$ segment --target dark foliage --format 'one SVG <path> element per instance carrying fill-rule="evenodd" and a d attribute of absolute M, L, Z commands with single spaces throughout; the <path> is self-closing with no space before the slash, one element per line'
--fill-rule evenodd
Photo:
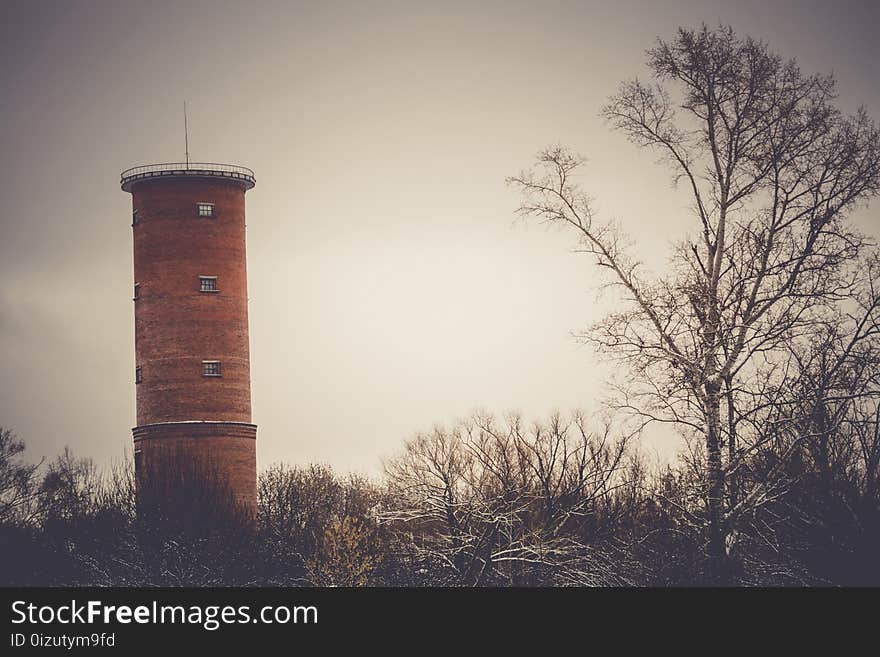
<path fill-rule="evenodd" d="M 68 450 L 40 471 L 19 459 L 21 442 L 5 431 L 0 474 L 18 481 L 2 500 L 20 500 L 0 518 L 3 585 L 102 586 L 510 586 L 689 586 L 709 583 L 699 454 L 652 472 L 625 439 L 587 431 L 582 415 L 526 426 L 517 418 L 480 417 L 414 437 L 386 467 L 386 481 L 378 485 L 356 476 L 340 476 L 325 466 L 272 466 L 260 475 L 256 520 L 228 512 L 228 488 L 210 472 L 181 463 L 171 482 L 137 496 L 130 462 L 99 475 L 89 461 L 75 458 Z M 731 582 L 744 585 L 867 585 L 880 583 L 875 557 L 878 547 L 877 461 L 860 462 L 861 446 L 877 435 L 876 419 L 840 424 L 832 435 L 807 442 L 787 467 L 789 486 L 777 498 L 761 507 L 730 544 Z M 826 469 L 816 459 L 817 440 L 834 441 L 835 462 Z M 768 452 L 750 462 L 750 477 L 775 466 Z M 863 404 L 853 404 L 848 413 L 864 412 Z M 168 492 L 171 506 L 154 496 Z"/>

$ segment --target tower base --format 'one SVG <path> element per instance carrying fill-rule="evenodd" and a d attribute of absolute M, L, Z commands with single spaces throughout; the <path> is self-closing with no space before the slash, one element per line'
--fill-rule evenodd
<path fill-rule="evenodd" d="M 217 505 L 230 506 L 229 510 L 252 520 L 256 518 L 256 425 L 238 422 L 184 421 L 144 425 L 133 428 L 135 459 L 135 473 L 139 499 L 148 497 L 172 504 L 177 500 L 196 495 L 215 501 Z"/>

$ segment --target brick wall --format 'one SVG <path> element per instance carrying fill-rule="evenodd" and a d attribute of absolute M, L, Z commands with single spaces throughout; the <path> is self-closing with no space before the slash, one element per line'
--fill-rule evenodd
<path fill-rule="evenodd" d="M 164 468 L 174 469 L 174 464 L 167 463 L 168 457 L 189 459 L 189 463 L 185 464 L 188 471 L 203 471 L 219 476 L 220 484 L 228 484 L 234 494 L 237 504 L 243 507 L 252 518 L 256 516 L 256 426 L 252 424 L 215 422 L 186 422 L 139 426 L 133 430 L 135 450 L 139 450 L 138 460 L 143 471 L 161 473 Z"/>

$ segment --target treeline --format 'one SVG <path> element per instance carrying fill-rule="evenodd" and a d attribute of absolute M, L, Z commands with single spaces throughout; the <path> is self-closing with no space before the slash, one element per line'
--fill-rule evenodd
<path fill-rule="evenodd" d="M 702 585 L 714 582 L 707 568 L 706 494 L 699 450 L 689 452 L 675 466 L 649 467 L 631 438 L 615 435 L 610 427 L 592 431 L 583 415 L 577 414 L 529 424 L 520 418 L 481 416 L 415 436 L 387 466 L 380 482 L 336 473 L 326 466 L 271 466 L 258 477 L 258 517 L 248 530 L 216 511 L 226 491 L 220 481 L 191 476 L 170 505 L 139 506 L 130 463 L 103 473 L 68 451 L 40 468 L 22 459 L 23 443 L 8 429 L 0 434 L 0 585 L 103 586 L 637 586 Z M 778 486 L 730 532 L 727 583 L 741 585 L 880 585 L 880 503 L 877 461 L 880 450 L 876 419 L 857 423 L 838 422 L 833 433 L 800 440 L 785 457 L 785 474 L 773 473 Z M 748 477 L 760 477 L 778 465 L 764 452 L 748 463 Z"/>

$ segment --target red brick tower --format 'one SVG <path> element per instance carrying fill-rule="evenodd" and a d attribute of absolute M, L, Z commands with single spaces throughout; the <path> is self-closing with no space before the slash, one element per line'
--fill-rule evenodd
<path fill-rule="evenodd" d="M 132 194 L 133 206 L 134 282 L 137 424 L 133 430 L 136 472 L 160 472 L 175 465 L 159 461 L 160 454 L 172 454 L 187 461 L 186 466 L 206 468 L 226 480 L 237 502 L 255 517 L 256 506 L 256 427 L 251 421 L 245 227 L 245 192 L 256 184 L 252 170 L 230 165 L 188 163 L 141 166 L 126 170 L 121 175 L 121 189 Z"/>

